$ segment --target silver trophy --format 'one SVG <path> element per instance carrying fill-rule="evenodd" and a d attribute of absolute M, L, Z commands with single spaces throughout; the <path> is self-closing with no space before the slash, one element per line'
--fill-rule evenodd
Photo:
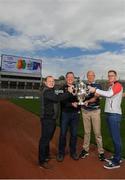
<path fill-rule="evenodd" d="M 81 80 L 79 79 L 81 78 L 78 78 L 75 85 L 75 90 L 77 97 L 78 101 L 78 105 L 84 105 L 84 101 L 86 97 L 89 93 L 88 89 L 85 83 Z"/>

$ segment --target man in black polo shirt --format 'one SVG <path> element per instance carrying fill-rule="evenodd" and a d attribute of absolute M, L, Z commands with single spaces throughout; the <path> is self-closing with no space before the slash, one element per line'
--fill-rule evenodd
<path fill-rule="evenodd" d="M 61 101 L 61 116 L 60 129 L 59 144 L 57 157 L 57 161 L 61 162 L 63 161 L 65 156 L 66 138 L 67 132 L 69 127 L 70 129 L 70 140 L 69 145 L 70 155 L 73 160 L 78 160 L 79 158 L 76 151 L 77 139 L 77 131 L 79 116 L 78 112 L 77 97 L 72 95 L 73 96 L 68 99 L 64 99 L 66 100 Z M 73 85 L 75 79 L 74 78 L 74 73 L 72 72 L 67 72 L 66 77 L 66 84 L 64 85 L 62 89 L 64 93 L 66 93 L 68 88 L 69 87 Z"/>
<path fill-rule="evenodd" d="M 104 153 L 103 144 L 102 144 L 101 127 L 100 112 L 99 97 L 95 96 L 94 93 L 91 93 L 86 97 L 85 101 L 85 105 L 83 105 L 81 109 L 82 109 L 82 113 L 84 129 L 84 139 L 83 148 L 79 156 L 80 158 L 84 158 L 88 156 L 89 154 L 90 137 L 91 135 L 91 124 L 92 122 L 93 130 L 94 132 L 97 145 L 98 148 L 99 158 L 101 161 L 105 160 Z M 87 77 L 88 81 L 87 85 L 100 89 L 102 89 L 101 88 L 100 84 L 95 83 L 95 73 L 92 71 L 88 71 L 87 73 Z"/>

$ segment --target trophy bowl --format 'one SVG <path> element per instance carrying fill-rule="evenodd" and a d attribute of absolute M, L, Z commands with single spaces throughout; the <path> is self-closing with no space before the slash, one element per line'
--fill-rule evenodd
<path fill-rule="evenodd" d="M 84 101 L 86 97 L 88 94 L 88 89 L 85 83 L 79 79 L 78 80 L 75 86 L 76 95 L 78 100 L 78 105 L 84 105 Z"/>

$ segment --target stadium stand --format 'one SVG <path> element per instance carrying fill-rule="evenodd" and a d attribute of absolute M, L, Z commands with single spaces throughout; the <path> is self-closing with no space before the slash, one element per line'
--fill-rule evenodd
<path fill-rule="evenodd" d="M 40 96 L 41 79 L 42 78 L 30 77 L 30 78 L 26 76 L 13 76 L 13 75 L 8 73 L 4 73 L 4 76 L 2 72 L 0 72 L 0 98 L 15 98 L 22 97 L 31 96 L 35 98 Z"/>
<path fill-rule="evenodd" d="M 2 71 L 2 68 L 0 68 L 0 98 L 18 98 L 22 97 L 23 98 L 27 97 L 32 98 L 39 98 L 40 94 L 40 90 L 42 82 L 42 75 L 40 74 L 35 74 L 31 73 L 31 74 L 26 73 L 12 72 L 6 71 Z"/>

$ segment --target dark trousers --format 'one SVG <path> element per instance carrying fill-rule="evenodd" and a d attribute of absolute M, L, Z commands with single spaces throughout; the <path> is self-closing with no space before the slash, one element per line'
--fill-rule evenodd
<path fill-rule="evenodd" d="M 121 158 L 121 141 L 120 130 L 120 126 L 121 116 L 120 114 L 112 113 L 106 113 L 106 118 L 110 133 L 113 141 L 114 147 L 114 154 L 113 163 L 118 164 L 119 164 L 119 162 Z"/>
<path fill-rule="evenodd" d="M 56 126 L 56 120 L 54 119 L 43 119 L 39 122 L 41 122 L 41 136 L 39 142 L 39 155 L 38 160 L 39 158 L 39 163 L 44 163 L 46 159 L 47 157 L 48 159 L 49 153 L 49 145 L 52 138 L 54 134 Z"/>
<path fill-rule="evenodd" d="M 59 154 L 65 155 L 63 154 L 65 154 L 66 138 L 67 133 L 68 129 L 69 126 L 70 129 L 70 145 L 69 143 L 70 149 L 70 154 L 72 154 L 76 153 L 77 136 L 77 132 L 78 122 L 79 117 L 77 112 L 73 113 L 70 113 L 62 112 L 61 122 L 60 126 L 60 130 L 59 145 Z"/>

